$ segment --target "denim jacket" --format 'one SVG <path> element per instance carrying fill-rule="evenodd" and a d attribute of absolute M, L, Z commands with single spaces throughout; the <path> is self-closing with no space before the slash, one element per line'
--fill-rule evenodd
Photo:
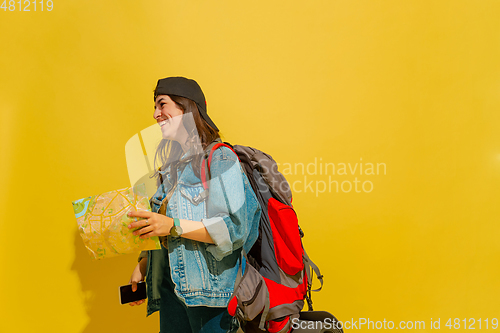
<path fill-rule="evenodd" d="M 175 286 L 174 293 L 188 306 L 226 307 L 232 293 L 240 261 L 241 247 L 248 252 L 257 239 L 261 208 L 246 176 L 241 167 L 236 154 L 226 147 L 220 147 L 213 152 L 210 167 L 210 179 L 207 199 L 199 202 L 199 194 L 205 190 L 201 181 L 194 173 L 190 163 L 177 169 L 177 184 L 166 208 L 166 215 L 173 218 L 201 221 L 204 225 L 215 244 L 211 244 L 192 240 L 183 237 L 175 238 L 167 236 L 167 249 L 162 245 L 161 250 L 153 250 L 141 253 L 140 258 L 147 255 L 148 259 L 146 278 L 148 299 L 147 316 L 160 309 L 160 289 L 167 261 L 170 267 L 171 278 Z M 151 199 L 152 211 L 157 213 L 163 200 L 172 187 L 170 172 L 167 167 L 165 179 Z M 164 257 L 168 255 L 168 260 Z"/>

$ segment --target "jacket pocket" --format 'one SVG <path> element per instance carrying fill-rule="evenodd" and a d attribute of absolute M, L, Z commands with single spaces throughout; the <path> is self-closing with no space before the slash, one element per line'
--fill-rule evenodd
<path fill-rule="evenodd" d="M 196 221 L 201 221 L 201 219 L 205 217 L 205 205 L 204 200 L 200 198 L 204 190 L 202 184 L 196 185 L 190 185 L 179 183 L 177 188 L 179 197 L 178 205 L 179 211 L 178 218 L 184 218 Z"/>
<path fill-rule="evenodd" d="M 179 187 L 181 195 L 188 200 L 194 205 L 196 206 L 198 205 L 206 199 L 205 195 L 204 197 L 205 191 L 200 192 L 200 188 L 198 187 L 192 187 L 180 185 Z"/>

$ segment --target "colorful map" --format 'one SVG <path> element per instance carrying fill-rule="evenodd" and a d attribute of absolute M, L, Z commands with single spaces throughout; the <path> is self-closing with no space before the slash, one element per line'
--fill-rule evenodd
<path fill-rule="evenodd" d="M 160 243 L 158 237 L 153 237 L 146 239 L 142 239 L 132 234 L 133 230 L 128 228 L 128 224 L 139 219 L 127 217 L 127 213 L 132 210 L 138 210 L 151 211 L 148 198 L 146 195 L 146 188 L 144 183 L 136 186 L 109 192 L 77 200 L 72 203 L 79 228 L 80 234 L 86 247 L 89 251 L 93 259 L 99 259 L 117 256 L 122 254 L 137 253 L 144 250 L 149 250 L 160 249 Z"/>

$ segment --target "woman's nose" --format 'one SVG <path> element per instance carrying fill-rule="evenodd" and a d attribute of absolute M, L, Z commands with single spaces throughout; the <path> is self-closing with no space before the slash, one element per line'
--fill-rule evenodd
<path fill-rule="evenodd" d="M 161 112 L 157 107 L 154 112 L 153 116 L 155 120 L 159 119 L 160 115 L 161 117 Z"/>

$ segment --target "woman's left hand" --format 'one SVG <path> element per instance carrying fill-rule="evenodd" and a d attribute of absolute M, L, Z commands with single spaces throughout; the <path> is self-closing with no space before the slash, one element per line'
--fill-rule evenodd
<path fill-rule="evenodd" d="M 145 239 L 154 236 L 166 236 L 170 234 L 170 230 L 173 225 L 173 219 L 164 215 L 156 213 L 145 211 L 132 211 L 128 213 L 128 217 L 138 217 L 143 219 L 129 224 L 129 229 L 142 228 L 133 232 L 134 235 L 140 235 L 140 239 Z"/>

